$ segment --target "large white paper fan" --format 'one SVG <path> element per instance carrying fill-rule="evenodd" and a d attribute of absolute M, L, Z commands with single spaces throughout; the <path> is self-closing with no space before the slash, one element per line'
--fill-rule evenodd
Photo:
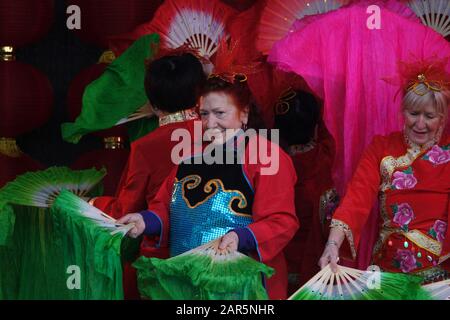
<path fill-rule="evenodd" d="M 421 20 L 423 24 L 430 27 L 445 37 L 450 35 L 450 0 L 411 0 L 407 3 L 411 8 Z"/>

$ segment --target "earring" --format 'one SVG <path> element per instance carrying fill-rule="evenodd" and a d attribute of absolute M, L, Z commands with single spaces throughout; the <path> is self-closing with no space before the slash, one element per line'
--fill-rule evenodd
<path fill-rule="evenodd" d="M 247 129 L 247 124 L 246 123 L 242 123 L 242 128 L 245 132 Z"/>

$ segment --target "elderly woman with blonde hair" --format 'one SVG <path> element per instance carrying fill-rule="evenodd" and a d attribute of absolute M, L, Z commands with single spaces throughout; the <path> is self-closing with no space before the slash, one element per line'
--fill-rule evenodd
<path fill-rule="evenodd" d="M 387 136 L 376 136 L 363 154 L 345 195 L 332 220 L 330 233 L 327 244 L 318 264 L 323 267 L 330 263 L 332 270 L 336 270 L 340 254 L 355 258 L 362 231 L 373 206 L 378 196 L 381 219 L 378 238 L 373 251 L 372 262 L 377 265 L 384 271 L 409 273 L 422 276 L 425 282 L 432 282 L 448 278 L 450 267 L 450 237 L 448 228 L 450 207 L 449 195 L 450 191 L 450 138 L 447 129 L 450 98 L 448 75 L 442 72 L 443 68 L 434 71 L 432 64 L 407 79 L 402 104 L 402 113 L 404 120 L 403 132 L 394 132 Z"/>

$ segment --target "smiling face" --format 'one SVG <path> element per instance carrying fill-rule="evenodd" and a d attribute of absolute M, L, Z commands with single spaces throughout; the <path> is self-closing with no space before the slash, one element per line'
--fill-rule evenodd
<path fill-rule="evenodd" d="M 411 142 L 421 145 L 423 145 L 435 139 L 439 129 L 443 124 L 443 117 L 437 112 L 435 107 L 431 105 L 424 105 L 426 106 L 406 107 L 403 112 L 405 120 L 405 133 Z"/>
<path fill-rule="evenodd" d="M 214 143 L 224 143 L 226 140 L 225 134 L 227 129 L 233 129 L 237 130 L 242 128 L 244 124 L 247 124 L 248 120 L 248 106 L 243 111 L 237 106 L 232 96 L 220 91 L 218 92 L 210 92 L 200 98 L 200 115 L 203 125 L 203 129 L 205 132 L 205 136 L 210 139 L 214 136 Z"/>

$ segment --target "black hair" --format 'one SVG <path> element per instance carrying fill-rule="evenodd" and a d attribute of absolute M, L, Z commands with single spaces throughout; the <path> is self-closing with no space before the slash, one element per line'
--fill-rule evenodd
<path fill-rule="evenodd" d="M 202 96 L 212 92 L 222 92 L 231 96 L 236 104 L 236 106 L 242 110 L 248 106 L 249 110 L 247 128 L 258 129 L 263 129 L 267 128 L 261 116 L 259 107 L 257 105 L 248 86 L 247 80 L 241 76 L 235 76 L 232 84 L 224 80 L 218 76 L 215 76 L 208 78 L 201 93 Z"/>
<path fill-rule="evenodd" d="M 302 144 L 306 144 L 314 137 L 315 129 L 320 119 L 320 106 L 316 98 L 310 93 L 303 91 L 292 91 L 292 98 L 278 101 L 277 105 L 275 107 L 275 128 L 280 129 L 280 138 L 285 141 L 289 145 Z"/>
<path fill-rule="evenodd" d="M 155 60 L 150 63 L 147 68 L 144 85 L 147 96 L 151 104 L 156 108 L 166 112 L 171 113 L 191 108 L 195 106 L 200 93 L 201 88 L 204 84 L 206 77 L 201 63 L 195 56 L 189 53 L 185 53 L 181 55 L 165 56 Z"/>

